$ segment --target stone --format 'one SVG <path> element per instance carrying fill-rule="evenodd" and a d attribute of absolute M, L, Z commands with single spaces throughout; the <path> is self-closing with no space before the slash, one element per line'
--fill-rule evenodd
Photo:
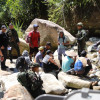
<path fill-rule="evenodd" d="M 93 90 L 100 90 L 100 86 L 93 86 Z"/>
<path fill-rule="evenodd" d="M 20 84 L 17 80 L 17 74 L 19 73 L 15 73 L 10 75 L 4 76 L 3 75 L 0 79 L 1 80 L 3 84 L 2 85 L 4 90 L 7 91 L 10 87 L 14 86 L 12 85 Z"/>
<path fill-rule="evenodd" d="M 98 83 L 98 86 L 100 86 L 100 80 Z"/>
<path fill-rule="evenodd" d="M 41 79 L 43 80 L 43 88 L 47 94 L 54 94 L 59 95 L 67 92 L 66 88 L 65 88 L 61 82 L 57 80 L 55 76 L 51 74 L 45 74 L 45 73 L 41 75 Z"/>
<path fill-rule="evenodd" d="M 89 77 L 92 78 L 96 76 L 95 74 L 90 74 Z"/>
<path fill-rule="evenodd" d="M 77 76 L 71 75 L 69 75 L 63 72 L 60 72 L 58 75 L 59 82 L 60 80 L 65 87 L 67 87 L 65 86 L 78 89 L 85 88 L 90 88 L 91 84 L 91 82 L 87 79 L 83 79 Z"/>
<path fill-rule="evenodd" d="M 0 70 L 0 77 L 3 76 L 10 75 L 11 73 L 6 71 Z"/>
<path fill-rule="evenodd" d="M 24 50 L 30 51 L 29 50 L 29 46 L 26 42 L 26 41 L 20 38 L 19 37 L 20 42 L 19 46 L 21 55 Z M 12 51 L 13 49 L 12 54 L 13 56 L 17 56 L 17 52 L 13 47 Z"/>
<path fill-rule="evenodd" d="M 4 95 L 3 99 L 1 100 L 35 100 L 31 97 L 30 93 L 25 89 L 27 88 L 25 88 L 19 84 L 17 85 L 15 85 L 9 88 Z"/>
<path fill-rule="evenodd" d="M 74 43 L 76 39 L 75 40 L 75 36 L 74 38 L 70 33 L 60 26 L 56 24 L 53 22 L 47 20 L 39 19 L 37 19 L 37 18 L 33 20 L 25 32 L 26 35 L 31 31 L 33 30 L 33 24 L 38 24 L 39 26 L 38 32 L 39 31 L 41 36 L 40 39 L 41 40 L 40 43 L 41 45 L 45 45 L 47 41 L 51 42 L 52 43 L 52 47 L 57 47 L 57 45 L 58 41 L 57 43 L 58 39 L 57 40 L 58 36 L 58 31 L 61 30 L 63 31 L 66 37 L 68 37 L 69 42 L 72 44 Z"/>
<path fill-rule="evenodd" d="M 96 76 L 100 78 L 100 71 L 97 71 L 95 74 Z"/>

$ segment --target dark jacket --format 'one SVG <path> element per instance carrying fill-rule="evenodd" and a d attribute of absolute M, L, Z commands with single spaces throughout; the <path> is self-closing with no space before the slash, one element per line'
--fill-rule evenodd
<path fill-rule="evenodd" d="M 0 35 L 0 47 L 4 46 L 6 49 L 8 45 L 8 40 L 9 40 L 7 35 L 6 34 L 6 33 L 1 32 Z"/>
<path fill-rule="evenodd" d="M 9 37 L 9 41 L 10 43 L 13 42 L 18 43 L 19 41 L 18 35 L 16 30 L 14 29 L 9 29 L 7 32 L 7 36 Z"/>

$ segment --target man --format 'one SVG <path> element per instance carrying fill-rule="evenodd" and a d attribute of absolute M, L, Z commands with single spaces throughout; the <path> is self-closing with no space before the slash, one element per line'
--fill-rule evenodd
<path fill-rule="evenodd" d="M 41 67 L 42 67 L 42 63 L 43 57 L 44 47 L 42 45 L 39 49 L 39 51 L 36 55 L 35 58 L 35 62 L 39 64 L 40 66 Z"/>
<path fill-rule="evenodd" d="M 83 23 L 81 22 L 80 21 L 77 25 L 78 32 L 76 36 L 78 45 L 78 55 L 81 56 L 81 53 L 84 49 L 85 51 L 86 42 L 85 44 L 86 40 L 86 32 L 83 28 Z"/>
<path fill-rule="evenodd" d="M 7 31 L 7 35 L 9 38 L 9 48 L 11 48 L 11 50 L 9 50 L 9 52 L 10 62 L 13 63 L 12 58 L 12 48 L 15 48 L 17 52 L 18 58 L 20 56 L 20 52 L 19 45 L 20 44 L 17 32 L 14 28 L 13 24 L 11 22 L 9 25 L 9 30 Z"/>
<path fill-rule="evenodd" d="M 17 77 L 17 80 L 22 84 L 20 85 L 25 86 L 25 88 L 29 91 L 31 95 L 35 98 L 40 95 L 46 93 L 42 90 L 42 86 L 43 82 L 40 77 L 39 74 L 39 64 L 35 63 L 30 65 L 31 69 L 28 71 L 24 71 L 20 70 L 20 72 Z"/>
<path fill-rule="evenodd" d="M 74 51 L 67 51 L 66 54 L 68 56 L 65 56 L 62 62 L 62 71 L 64 72 L 68 72 L 71 68 L 72 64 L 73 66 L 76 60 L 77 55 L 76 54 Z"/>
<path fill-rule="evenodd" d="M 37 31 L 39 26 L 36 24 L 33 25 L 34 30 L 33 31 L 29 33 L 30 43 L 29 42 L 30 50 L 30 58 L 32 61 L 32 56 L 34 53 L 34 58 L 37 52 L 38 52 L 38 48 L 40 45 L 40 33 Z"/>
<path fill-rule="evenodd" d="M 58 42 L 58 59 L 60 63 L 61 67 L 62 65 L 62 53 L 65 57 L 66 54 L 65 53 L 65 47 L 68 43 L 69 45 L 69 43 L 63 32 L 64 31 L 60 31 L 59 33 Z"/>
<path fill-rule="evenodd" d="M 47 42 L 45 47 L 44 48 L 43 56 L 47 55 L 46 54 L 46 51 L 51 49 L 51 42 Z"/>
<path fill-rule="evenodd" d="M 2 70 L 6 70 L 6 68 L 8 68 L 5 64 L 7 56 L 7 50 L 8 42 L 8 38 L 6 34 L 6 26 L 4 25 L 3 24 L 1 28 L 0 39 L 0 49 L 1 49 L 3 56 L 4 54 L 4 59 L 1 63 L 1 68 Z"/>

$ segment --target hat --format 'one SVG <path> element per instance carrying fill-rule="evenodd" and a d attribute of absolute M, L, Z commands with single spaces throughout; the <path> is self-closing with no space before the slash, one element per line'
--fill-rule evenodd
<path fill-rule="evenodd" d="M 87 64 L 87 59 L 84 57 L 79 57 L 78 60 L 80 60 L 83 64 L 84 68 Z"/>
<path fill-rule="evenodd" d="M 39 27 L 39 25 L 35 24 L 34 23 L 33 27 Z"/>
<path fill-rule="evenodd" d="M 3 25 L 2 24 L 1 29 L 7 29 L 5 25 Z"/>
<path fill-rule="evenodd" d="M 84 23 L 80 22 L 76 24 L 78 25 L 76 26 L 82 26 L 83 28 L 83 24 Z"/>
<path fill-rule="evenodd" d="M 98 52 L 100 49 L 100 44 L 97 49 Z"/>
<path fill-rule="evenodd" d="M 36 67 L 40 67 L 41 66 L 37 63 L 31 63 L 30 67 L 32 68 Z"/>
<path fill-rule="evenodd" d="M 51 42 L 47 42 L 46 45 L 51 47 Z"/>
<path fill-rule="evenodd" d="M 60 29 L 59 34 L 62 33 L 64 34 L 65 33 L 61 30 Z"/>
<path fill-rule="evenodd" d="M 44 50 L 44 47 L 42 46 L 38 48 L 39 51 Z"/>
<path fill-rule="evenodd" d="M 85 57 L 87 54 L 87 53 L 84 49 L 81 53 L 81 56 Z"/>
<path fill-rule="evenodd" d="M 9 26 L 13 25 L 14 24 L 10 23 Z"/>
<path fill-rule="evenodd" d="M 52 51 L 51 50 L 47 50 L 46 53 L 47 55 L 48 53 L 48 55 L 52 53 Z"/>
<path fill-rule="evenodd" d="M 73 57 L 78 55 L 73 51 L 71 50 L 72 51 L 67 51 L 65 52 L 67 56 Z"/>

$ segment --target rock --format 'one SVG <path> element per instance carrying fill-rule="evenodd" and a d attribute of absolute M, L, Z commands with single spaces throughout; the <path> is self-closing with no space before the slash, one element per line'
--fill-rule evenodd
<path fill-rule="evenodd" d="M 6 93 L 5 94 L 3 99 L 1 100 L 34 100 L 26 89 L 27 88 L 22 87 L 24 86 L 19 85 L 15 85 L 11 87 L 10 87 Z"/>
<path fill-rule="evenodd" d="M 19 41 L 20 39 L 20 45 L 19 46 L 21 55 L 24 50 L 30 51 L 29 50 L 29 46 L 26 42 L 26 41 L 20 38 Z M 17 51 L 13 48 L 12 54 L 13 56 L 17 56 Z"/>
<path fill-rule="evenodd" d="M 56 95 L 62 94 L 67 92 L 66 89 L 61 82 L 58 81 L 54 75 L 50 74 L 45 74 L 45 73 L 41 75 L 41 79 L 43 80 L 43 87 L 46 93 L 53 94 L 58 94 Z"/>
<path fill-rule="evenodd" d="M 45 45 L 47 41 L 51 42 L 52 43 L 52 47 L 57 47 L 57 43 L 58 31 L 61 30 L 64 32 L 65 36 L 67 36 L 69 40 L 69 41 L 72 45 L 75 41 L 76 40 L 70 33 L 60 26 L 52 22 L 47 20 L 39 19 L 37 19 L 37 18 L 33 20 L 25 32 L 26 35 L 31 31 L 33 30 L 33 24 L 38 24 L 39 25 L 39 29 L 38 29 L 40 33 L 41 37 L 40 45 L 41 43 L 41 45 Z"/>
<path fill-rule="evenodd" d="M 96 58 L 98 56 L 97 53 L 93 53 L 92 56 L 94 58 Z"/>
<path fill-rule="evenodd" d="M 0 79 L 1 80 L 3 84 L 2 84 L 5 91 L 6 91 L 11 87 L 14 85 L 19 84 L 18 80 L 17 82 L 17 74 L 19 73 L 15 73 L 10 75 L 4 76 L 3 75 Z"/>
<path fill-rule="evenodd" d="M 91 84 L 92 83 L 88 80 L 77 77 L 79 76 L 69 75 L 63 72 L 60 72 L 58 75 L 59 82 L 60 80 L 65 87 L 67 86 L 68 87 L 80 89 L 81 88 L 90 88 Z"/>
<path fill-rule="evenodd" d="M 97 76 L 94 74 L 90 74 L 89 77 L 92 78 Z"/>
<path fill-rule="evenodd" d="M 100 86 L 93 86 L 93 90 L 100 90 Z"/>
<path fill-rule="evenodd" d="M 10 75 L 12 73 L 9 72 L 0 70 L 0 77 L 3 76 Z"/>
<path fill-rule="evenodd" d="M 100 71 L 97 71 L 95 74 L 96 76 L 100 78 Z"/>
<path fill-rule="evenodd" d="M 98 83 L 98 86 L 100 86 L 100 80 Z"/>

